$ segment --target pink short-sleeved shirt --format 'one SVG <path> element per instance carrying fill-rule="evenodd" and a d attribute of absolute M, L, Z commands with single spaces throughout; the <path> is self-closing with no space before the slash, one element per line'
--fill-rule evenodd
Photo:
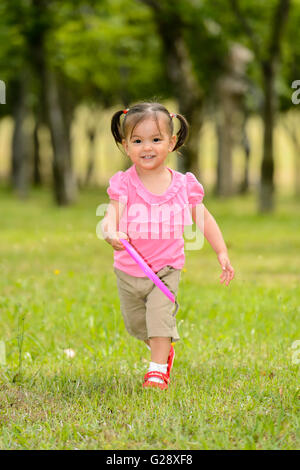
<path fill-rule="evenodd" d="M 171 265 L 176 269 L 182 269 L 185 263 L 184 244 L 183 234 L 185 225 L 193 225 L 193 220 L 191 216 L 191 208 L 202 202 L 204 194 L 203 187 L 192 173 L 188 172 L 184 174 L 167 167 L 172 175 L 172 182 L 166 191 L 161 195 L 154 194 L 147 190 L 138 176 L 134 163 L 126 172 L 119 171 L 110 178 L 107 192 L 111 200 L 117 200 L 126 205 L 119 224 L 119 231 L 126 232 L 132 245 L 155 273 L 167 265 Z M 145 277 L 145 274 L 125 250 L 119 251 L 114 250 L 114 267 L 136 277 Z"/>

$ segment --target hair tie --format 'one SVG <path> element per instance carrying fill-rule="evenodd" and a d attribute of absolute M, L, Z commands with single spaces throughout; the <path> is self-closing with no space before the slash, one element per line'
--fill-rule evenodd
<path fill-rule="evenodd" d="M 123 109 L 123 114 L 127 114 L 129 110 L 129 108 L 128 108 L 124 110 Z"/>
<path fill-rule="evenodd" d="M 177 115 L 178 114 L 173 113 L 170 113 L 170 117 L 173 118 L 175 117 L 176 119 Z"/>

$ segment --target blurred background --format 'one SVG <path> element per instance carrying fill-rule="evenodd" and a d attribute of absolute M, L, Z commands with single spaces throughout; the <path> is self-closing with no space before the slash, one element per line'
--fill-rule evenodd
<path fill-rule="evenodd" d="M 96 187 L 106 188 L 109 179 L 116 171 L 127 169 L 131 162 L 116 147 L 110 132 L 110 118 L 115 110 L 126 108 L 138 100 L 157 100 L 163 102 L 171 112 L 179 112 L 185 115 L 191 125 L 190 138 L 180 155 L 170 154 L 167 165 L 184 173 L 191 170 L 210 194 L 223 199 L 238 195 L 254 194 L 257 212 L 273 212 L 277 194 L 300 199 L 300 0 L 215 0 L 90 0 L 66 1 L 46 0 L 2 0 L 0 6 L 0 72 L 1 88 L 0 121 L 0 185 L 15 198 L 28 199 L 33 188 L 51 189 L 55 203 L 61 206 L 76 203 L 83 192 Z"/>

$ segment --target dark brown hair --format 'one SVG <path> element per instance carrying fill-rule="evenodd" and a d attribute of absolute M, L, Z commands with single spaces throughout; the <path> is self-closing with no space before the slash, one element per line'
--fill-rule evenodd
<path fill-rule="evenodd" d="M 168 123 L 171 136 L 173 135 L 174 128 L 173 121 L 173 116 L 177 118 L 180 123 L 180 127 L 177 133 L 177 140 L 173 151 L 179 149 L 185 142 L 187 140 L 189 127 L 188 123 L 183 115 L 179 114 L 175 114 L 171 115 L 167 109 L 162 104 L 155 102 L 142 102 L 134 105 L 124 112 L 124 110 L 117 111 L 112 117 L 111 124 L 111 131 L 117 144 L 122 142 L 122 140 L 126 138 L 131 127 L 131 136 L 136 125 L 147 117 L 153 115 L 158 125 L 158 119 L 157 114 L 161 113 L 165 114 L 168 120 Z M 121 115 L 125 116 L 121 123 Z"/>

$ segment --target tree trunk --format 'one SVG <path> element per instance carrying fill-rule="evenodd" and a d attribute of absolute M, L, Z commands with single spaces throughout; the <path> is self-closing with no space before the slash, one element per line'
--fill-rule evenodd
<path fill-rule="evenodd" d="M 247 119 L 245 115 L 245 119 L 243 123 L 242 134 L 242 141 L 241 143 L 245 153 L 245 166 L 243 179 L 240 186 L 239 190 L 240 194 L 244 194 L 248 192 L 249 188 L 249 170 L 250 156 L 251 148 L 246 129 L 246 125 Z"/>
<path fill-rule="evenodd" d="M 87 134 L 89 141 L 89 149 L 88 162 L 86 175 L 85 177 L 84 186 L 88 186 L 89 183 L 94 169 L 95 159 L 95 132 L 96 134 L 95 128 L 89 128 Z"/>
<path fill-rule="evenodd" d="M 33 133 L 33 182 L 34 186 L 40 186 L 42 182 L 40 168 L 40 148 L 38 136 L 39 123 L 36 120 Z"/>
<path fill-rule="evenodd" d="M 259 197 L 259 208 L 260 212 L 267 212 L 272 211 L 274 204 L 274 169 L 273 146 L 273 132 L 275 120 L 276 104 L 276 95 L 274 87 L 275 75 L 274 67 L 276 66 L 272 60 L 265 63 L 263 67 L 264 93 L 263 117 L 264 125 L 263 150 L 263 156 L 261 168 L 261 179 Z"/>
<path fill-rule="evenodd" d="M 32 0 L 32 28 L 28 37 L 28 44 L 31 53 L 29 59 L 33 70 L 36 77 L 38 77 L 37 83 L 39 102 L 35 109 L 36 119 L 39 120 L 44 118 L 48 125 L 50 130 L 53 152 L 53 166 L 54 194 L 56 201 L 59 205 L 65 205 L 71 203 L 75 200 L 77 192 L 77 187 L 72 171 L 69 130 L 70 120 L 68 105 L 67 88 L 61 100 L 59 96 L 57 80 L 55 75 L 48 65 L 45 49 L 45 45 L 46 33 L 50 27 L 49 16 L 52 13 L 49 12 L 47 0 Z"/>
<path fill-rule="evenodd" d="M 218 195 L 227 197 L 233 194 L 235 190 L 234 186 L 232 153 L 235 145 L 240 145 L 243 140 L 246 109 L 245 98 L 249 87 L 246 78 L 246 68 L 248 63 L 252 60 L 253 56 L 252 51 L 237 43 L 229 48 L 227 57 L 224 62 L 224 72 L 217 81 L 216 94 L 218 104 L 217 113 L 218 145 L 219 143 L 217 180 L 216 191 Z"/>
<path fill-rule="evenodd" d="M 59 205 L 65 205 L 74 202 L 77 195 L 77 189 L 75 179 L 72 171 L 70 145 L 70 139 L 66 128 L 58 95 L 57 83 L 54 73 L 47 69 L 46 74 L 46 93 L 48 113 L 49 124 L 54 155 L 53 164 L 54 190 L 56 200 Z"/>
<path fill-rule="evenodd" d="M 274 206 L 274 170 L 273 147 L 273 131 L 275 122 L 276 106 L 276 101 L 277 97 L 275 87 L 275 82 L 277 67 L 280 61 L 280 53 L 282 36 L 288 17 L 290 9 L 290 0 L 278 0 L 274 10 L 268 42 L 266 46 L 262 47 L 261 42 L 257 40 L 257 36 L 250 23 L 246 14 L 242 12 L 238 0 L 230 0 L 231 8 L 245 32 L 251 41 L 254 53 L 260 65 L 263 79 L 264 99 L 263 115 L 264 127 L 263 158 L 261 168 L 261 180 L 258 204 L 260 212 L 270 212 Z"/>
<path fill-rule="evenodd" d="M 15 103 L 13 107 L 14 128 L 12 142 L 12 154 L 11 179 L 12 187 L 20 198 L 24 198 L 27 196 L 28 188 L 28 163 L 29 165 L 28 156 L 28 139 L 24 129 L 24 125 L 27 113 L 26 97 L 27 95 L 27 81 L 26 77 L 21 77 L 16 83 L 15 94 Z"/>

